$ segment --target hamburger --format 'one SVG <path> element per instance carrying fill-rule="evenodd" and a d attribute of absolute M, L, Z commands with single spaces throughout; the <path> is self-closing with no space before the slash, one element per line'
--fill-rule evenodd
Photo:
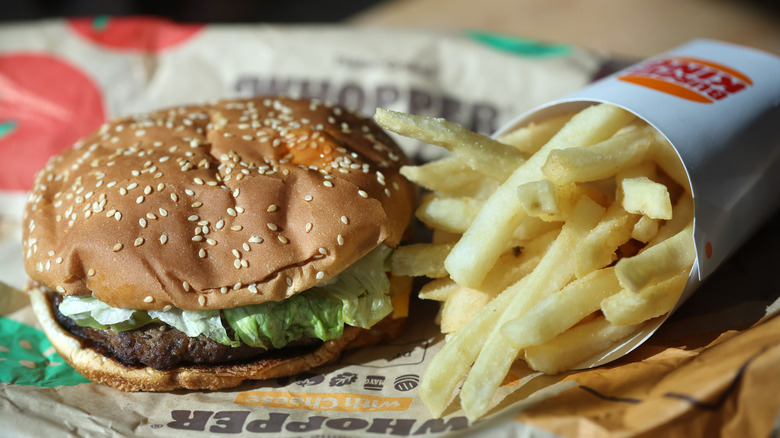
<path fill-rule="evenodd" d="M 405 318 L 409 284 L 387 274 L 388 256 L 403 238 L 413 210 L 416 188 L 398 173 L 401 166 L 408 163 L 400 148 L 373 122 L 339 107 L 311 100 L 263 97 L 181 107 L 115 119 L 50 161 L 37 175 L 24 211 L 23 249 L 32 306 L 54 348 L 74 369 L 92 381 L 128 391 L 165 391 L 177 389 L 217 389 L 235 386 L 248 379 L 266 379 L 297 374 L 336 359 L 342 351 L 398 337 Z"/>

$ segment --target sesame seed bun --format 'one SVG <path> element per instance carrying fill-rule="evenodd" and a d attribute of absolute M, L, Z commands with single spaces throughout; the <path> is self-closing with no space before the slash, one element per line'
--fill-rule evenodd
<path fill-rule="evenodd" d="M 91 295 L 113 307 L 163 311 L 173 307 L 188 310 L 221 309 L 284 299 L 334 276 L 382 243 L 392 247 L 398 244 L 411 218 L 416 188 L 398 173 L 401 165 L 409 164 L 398 146 L 373 122 L 340 108 L 306 100 L 260 98 L 176 108 L 113 120 L 69 150 L 51 160 L 37 176 L 26 207 L 23 242 L 26 270 L 33 281 L 64 295 Z"/>

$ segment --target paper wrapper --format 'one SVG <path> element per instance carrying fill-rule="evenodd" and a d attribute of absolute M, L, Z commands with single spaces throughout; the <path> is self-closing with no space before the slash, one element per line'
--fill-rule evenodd
<path fill-rule="evenodd" d="M 487 34 L 445 35 L 422 32 L 335 27 L 215 26 L 183 26 L 154 20 L 101 18 L 0 26 L 0 283 L 0 420 L 3 436 L 212 436 L 225 434 L 253 436 L 444 436 L 463 433 L 488 436 L 710 436 L 765 436 L 772 430 L 780 401 L 777 396 L 780 380 L 774 371 L 780 360 L 780 320 L 765 309 L 779 296 L 772 252 L 780 241 L 780 223 L 776 217 L 732 259 L 724 264 L 649 341 L 624 358 L 598 369 L 555 376 L 532 375 L 520 381 L 510 374 L 496 397 L 497 406 L 489 417 L 469 426 L 455 403 L 442 419 L 432 419 L 415 392 L 426 363 L 444 342 L 433 322 L 435 303 L 413 301 L 406 333 L 397 341 L 344 354 L 338 362 L 296 377 L 248 383 L 234 389 L 216 392 L 124 393 L 86 381 L 65 365 L 38 328 L 21 288 L 23 283 L 20 222 L 24 196 L 34 173 L 47 159 L 112 116 L 214 98 L 283 92 L 325 98 L 371 114 L 376 106 L 450 119 L 487 134 L 508 122 L 511 117 L 577 90 L 594 78 L 603 60 L 570 47 L 544 45 Z M 402 146 L 414 157 L 423 161 L 442 152 L 405 141 Z"/>

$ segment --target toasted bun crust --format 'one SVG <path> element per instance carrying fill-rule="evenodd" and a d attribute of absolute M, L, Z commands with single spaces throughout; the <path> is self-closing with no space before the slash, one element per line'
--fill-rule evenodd
<path fill-rule="evenodd" d="M 346 326 L 342 338 L 325 342 L 322 346 L 308 354 L 281 359 L 262 359 L 251 362 L 210 366 L 201 365 L 181 366 L 166 370 L 159 370 L 149 367 L 129 367 L 84 346 L 81 340 L 64 330 L 55 319 L 50 303 L 42 289 L 30 284 L 28 290 L 33 310 L 40 322 L 45 333 L 60 356 L 78 372 L 90 380 L 124 391 L 169 391 L 179 389 L 202 389 L 215 390 L 238 386 L 245 380 L 261 380 L 294 375 L 335 360 L 345 350 L 396 338 L 400 333 L 405 319 L 392 319 L 388 317 L 370 330 Z"/>
<path fill-rule="evenodd" d="M 38 175 L 26 207 L 23 242 L 27 274 L 34 280 L 64 295 L 92 295 L 114 307 L 150 310 L 171 306 L 187 310 L 220 309 L 283 299 L 335 275 L 381 243 L 397 246 L 411 216 L 416 188 L 398 173 L 401 165 L 408 163 L 399 147 L 371 121 L 339 108 L 305 100 L 258 98 L 179 108 L 116 119 L 51 161 Z"/>

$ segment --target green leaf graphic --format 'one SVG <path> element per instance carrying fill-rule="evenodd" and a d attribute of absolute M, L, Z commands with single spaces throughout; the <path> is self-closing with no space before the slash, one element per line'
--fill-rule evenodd
<path fill-rule="evenodd" d="M 110 17 L 106 15 L 100 15 L 102 16 L 97 16 L 93 19 L 92 24 L 92 29 L 96 32 L 101 32 L 107 29 L 109 25 Z"/>
<path fill-rule="evenodd" d="M 467 30 L 466 35 L 473 40 L 502 51 L 510 52 L 519 55 L 531 57 L 550 57 L 565 56 L 571 53 L 571 47 L 563 44 L 550 44 L 527 38 L 522 38 L 511 36 L 475 30 Z"/>
<path fill-rule="evenodd" d="M 42 331 L 10 319 L 0 316 L 0 382 L 46 387 L 61 386 L 72 386 L 89 381 L 74 370 L 58 355 Z"/>
<path fill-rule="evenodd" d="M 8 121 L 0 122 L 0 140 L 1 140 L 15 131 L 18 125 L 17 121 L 12 120 Z"/>

